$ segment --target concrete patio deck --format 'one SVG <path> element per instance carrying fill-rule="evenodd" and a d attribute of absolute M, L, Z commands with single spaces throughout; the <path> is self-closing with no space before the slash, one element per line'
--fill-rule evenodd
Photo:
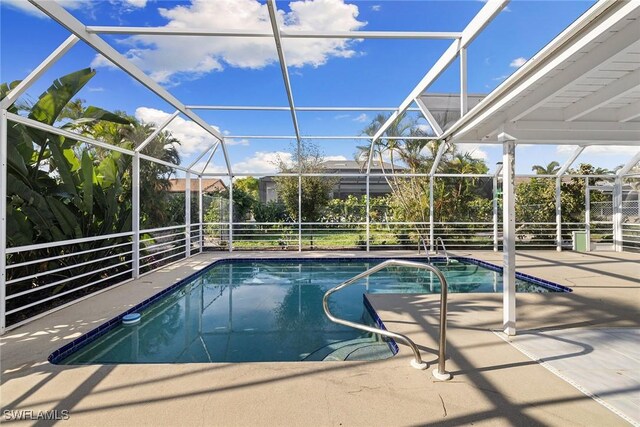
<path fill-rule="evenodd" d="M 409 366 L 410 352 L 404 345 L 396 357 L 376 362 L 200 364 L 61 366 L 48 364 L 46 357 L 55 349 L 220 257 L 299 257 L 293 252 L 204 253 L 90 298 L 6 333 L 0 340 L 2 383 L 2 421 L 17 425 L 50 425 L 51 421 L 9 421 L 13 410 L 69 411 L 69 420 L 59 421 L 60 425 L 417 425 L 436 423 L 440 425 L 482 424 L 489 425 L 627 425 L 626 421 L 541 366 L 492 331 L 502 329 L 501 294 L 450 294 L 447 368 L 454 374 L 454 380 L 444 383 L 434 382 L 429 371 L 416 371 Z M 590 253 L 531 251 L 517 253 L 517 270 L 572 287 L 572 294 L 518 294 L 518 329 L 539 331 L 581 328 L 640 328 L 640 255 L 628 253 Z M 408 334 L 422 347 L 426 360 L 434 364 L 437 335 L 437 295 L 373 295 L 371 301 L 388 328 Z M 415 256 L 414 252 L 366 252 L 318 252 L 302 254 L 309 257 L 362 256 Z M 490 252 L 458 253 L 500 264 L 502 254 Z M 638 393 L 637 387 L 615 393 Z"/>

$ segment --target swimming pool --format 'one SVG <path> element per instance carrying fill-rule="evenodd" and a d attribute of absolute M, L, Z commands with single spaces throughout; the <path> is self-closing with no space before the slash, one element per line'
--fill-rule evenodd
<path fill-rule="evenodd" d="M 327 290 L 385 260 L 369 258 L 365 259 L 238 259 L 218 261 L 54 352 L 49 359 L 52 363 L 67 364 L 167 363 L 353 360 L 381 359 L 393 356 L 397 349 L 394 343 L 330 322 L 323 311 L 321 299 Z M 396 267 L 383 270 L 341 291 L 329 299 L 331 310 L 336 316 L 353 321 L 384 326 L 367 301 L 366 293 L 440 293 L 440 285 L 436 277 L 425 271 L 404 267 Z M 431 261 L 443 271 L 451 292 L 502 292 L 502 275 L 499 267 L 473 259 L 457 258 L 448 266 L 440 258 Z M 516 288 L 518 292 L 554 292 L 570 290 L 554 283 L 518 274 Z M 142 316 L 141 322 L 133 325 L 122 325 L 122 315 L 138 311 Z"/>

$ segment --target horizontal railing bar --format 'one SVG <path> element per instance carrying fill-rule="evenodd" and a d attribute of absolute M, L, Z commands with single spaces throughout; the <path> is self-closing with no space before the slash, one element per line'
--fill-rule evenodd
<path fill-rule="evenodd" d="M 34 288 L 23 291 L 6 296 L 6 300 L 14 299 L 20 296 L 30 294 L 36 292 L 74 280 L 104 271 L 127 264 L 129 264 L 133 261 L 130 260 L 116 264 L 115 264 L 102 268 L 64 279 Z"/>
<path fill-rule="evenodd" d="M 179 245 L 171 248 L 160 251 L 140 257 L 139 259 L 141 260 L 155 256 L 161 255 L 168 252 L 178 250 L 182 250 L 180 249 L 186 248 L 186 244 L 182 244 L 184 245 Z M 182 251 L 183 253 L 186 251 Z M 165 257 L 161 258 L 162 259 Z"/>
<path fill-rule="evenodd" d="M 55 256 L 39 259 L 9 265 L 5 268 L 8 270 L 12 268 L 16 268 L 33 264 L 45 262 L 54 260 L 64 258 L 82 255 L 84 254 L 98 252 L 124 246 L 131 246 L 133 242 L 127 242 L 119 244 L 113 245 L 92 249 Z"/>
<path fill-rule="evenodd" d="M 140 242 L 150 241 L 154 241 L 159 239 L 163 239 L 171 237 L 180 236 L 184 236 L 184 232 L 177 232 L 179 233 L 175 233 L 164 235 L 140 239 Z"/>
<path fill-rule="evenodd" d="M 105 236 L 98 236 L 54 242 L 45 243 L 22 246 L 9 248 L 5 249 L 7 254 L 11 254 L 26 251 L 34 251 L 34 250 L 50 248 L 60 246 L 64 246 L 96 241 L 97 240 L 113 239 L 117 238 L 128 237 L 132 236 L 134 234 L 131 232 L 125 232 L 123 233 L 118 233 Z"/>
<path fill-rule="evenodd" d="M 15 329 L 27 323 L 31 322 L 68 307 L 76 304 L 100 294 L 130 282 L 134 279 L 132 278 L 128 278 L 104 288 L 95 291 L 89 294 L 82 296 L 43 312 L 36 314 L 21 321 L 12 324 L 5 329 L 7 331 Z M 130 273 L 133 270 L 129 270 Z"/>
<path fill-rule="evenodd" d="M 132 272 L 132 269 L 127 270 L 109 277 L 106 277 L 97 281 L 87 284 L 81 286 L 46 298 L 23 306 L 17 308 L 6 312 L 7 315 L 13 314 L 20 311 L 43 303 L 51 300 L 59 298 L 63 296 L 77 291 L 100 283 L 115 277 Z M 115 286 L 115 284 L 111 286 Z"/>
<path fill-rule="evenodd" d="M 185 225 L 175 225 L 177 226 L 172 226 L 157 228 L 152 229 L 140 230 L 140 234 L 157 232 L 162 231 L 166 231 L 174 229 L 183 228 L 185 228 Z"/>
<path fill-rule="evenodd" d="M 181 252 L 161 258 L 162 259 L 152 261 L 141 265 L 141 268 L 147 267 L 153 265 L 151 264 L 157 263 L 173 258 L 177 256 L 182 256 L 186 254 L 186 251 L 181 251 Z"/>
<path fill-rule="evenodd" d="M 186 242 L 186 240 L 183 236 L 183 238 L 170 241 L 156 244 L 144 247 L 140 249 L 140 252 L 144 251 L 148 251 L 152 249 L 160 247 L 174 244 L 179 243 Z M 155 255 L 159 252 L 154 252 Z"/>
<path fill-rule="evenodd" d="M 96 259 L 55 269 L 37 273 L 27 276 L 17 278 L 6 281 L 7 285 L 15 283 L 24 281 L 30 279 L 40 277 L 66 270 L 72 269 L 83 266 L 113 258 L 118 257 L 129 255 L 133 253 L 133 251 L 130 251 L 122 253 Z"/>

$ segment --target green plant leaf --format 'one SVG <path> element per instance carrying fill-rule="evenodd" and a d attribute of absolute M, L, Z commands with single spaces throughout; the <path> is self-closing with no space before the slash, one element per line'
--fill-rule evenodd
<path fill-rule="evenodd" d="M 65 236 L 65 239 L 82 238 L 82 233 L 76 219 L 76 217 L 72 211 L 63 203 L 54 197 L 48 196 L 46 199 L 61 229 Z"/>
<path fill-rule="evenodd" d="M 51 143 L 49 145 L 55 164 L 57 172 L 59 173 L 61 180 L 60 184 L 63 190 L 74 196 L 78 195 L 76 187 L 76 183 L 73 177 L 69 163 L 59 147 L 60 144 L 59 139 L 61 138 L 55 135 L 50 135 L 50 139 Z"/>
<path fill-rule="evenodd" d="M 95 71 L 90 68 L 86 68 L 66 75 L 57 80 L 41 95 L 29 114 L 29 118 L 51 125 L 55 123 L 64 108 L 95 74 Z"/>
<path fill-rule="evenodd" d="M 91 158 L 85 150 L 82 155 L 82 164 L 81 168 L 82 176 L 83 202 L 84 209 L 86 214 L 89 215 L 89 219 L 91 222 L 93 215 L 93 196 L 94 178 L 93 163 Z"/>

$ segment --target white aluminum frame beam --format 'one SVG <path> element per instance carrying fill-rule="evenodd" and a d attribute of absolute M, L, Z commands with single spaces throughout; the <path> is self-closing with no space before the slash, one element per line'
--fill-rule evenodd
<path fill-rule="evenodd" d="M 107 143 L 102 141 L 95 140 L 85 136 L 59 128 L 25 117 L 12 113 L 7 113 L 8 120 L 28 126 L 37 129 L 62 136 L 66 138 L 73 139 L 77 141 L 93 145 L 110 150 L 133 156 L 134 151 Z"/>
<path fill-rule="evenodd" d="M 88 32 L 86 26 L 63 8 L 58 3 L 42 0 L 27 0 L 34 6 L 81 39 L 100 54 L 117 66 L 154 93 L 196 123 L 221 142 L 227 168 L 231 176 L 232 172 L 231 165 L 225 145 L 223 135 L 192 111 L 186 108 L 185 105 L 126 58 L 122 55 L 96 34 Z"/>
<path fill-rule="evenodd" d="M 76 35 L 72 34 L 57 48 L 37 67 L 0 101 L 0 109 L 7 109 L 17 101 L 20 96 L 63 56 L 80 40 Z"/>
<path fill-rule="evenodd" d="M 217 141 L 212 144 L 204 151 L 194 160 L 192 161 L 193 162 L 186 167 L 190 170 L 197 164 L 197 162 L 201 160 L 212 148 L 218 144 L 218 141 Z"/>
<path fill-rule="evenodd" d="M 475 38 L 508 3 L 510 0 L 488 0 L 482 8 L 474 17 L 464 29 L 460 38 L 454 41 L 400 105 L 397 109 L 378 130 L 373 137 L 367 167 L 370 171 L 371 162 L 373 155 L 374 145 L 376 141 L 399 116 L 409 107 L 411 103 L 423 93 L 447 68 L 456 58 L 460 49 L 466 48 Z"/>
<path fill-rule="evenodd" d="M 271 25 L 273 32 L 272 36 L 273 36 L 275 42 L 286 93 L 290 109 L 290 112 L 296 137 L 298 144 L 298 156 L 300 153 L 300 146 L 301 140 L 297 116 L 295 110 L 295 106 L 285 55 L 283 50 L 281 38 L 277 20 L 277 8 L 274 0 L 268 0 L 267 3 Z"/>
<path fill-rule="evenodd" d="M 284 106 L 250 106 L 228 105 L 186 105 L 187 108 L 193 110 L 217 110 L 240 111 L 290 111 L 290 107 Z M 373 107 L 369 106 L 365 107 L 349 107 L 327 106 L 314 106 L 300 107 L 298 106 L 293 109 L 296 111 L 326 111 L 330 112 L 347 111 L 354 111 L 358 112 L 363 111 L 395 111 L 396 107 Z M 408 108 L 407 111 L 420 111 L 420 108 Z"/>
<path fill-rule="evenodd" d="M 173 114 L 168 117 L 165 121 L 158 125 L 156 125 L 156 129 L 137 147 L 136 147 L 134 151 L 139 152 L 143 149 L 157 137 L 181 112 L 177 109 Z"/>
<path fill-rule="evenodd" d="M 7 109 L 0 109 L 0 335 L 4 334 L 6 325 L 6 271 L 7 227 L 7 189 L 8 167 L 8 141 L 7 136 L 8 124 Z"/>
<path fill-rule="evenodd" d="M 571 166 L 585 149 L 587 147 L 583 146 L 578 146 L 576 149 L 569 158 L 559 170 L 557 173 L 557 176 L 561 176 L 564 175 Z"/>
<path fill-rule="evenodd" d="M 434 176 L 436 172 L 442 157 L 444 153 L 448 147 L 448 143 L 443 141 L 438 149 L 438 150 L 430 171 L 429 176 L 433 177 Z"/>
<path fill-rule="evenodd" d="M 639 150 L 628 162 L 622 168 L 617 171 L 616 175 L 620 177 L 621 177 L 627 174 L 634 166 L 640 162 L 640 147 Z"/>
<path fill-rule="evenodd" d="M 219 143 L 217 144 L 215 144 L 201 172 L 200 173 L 201 175 L 204 174 L 207 168 L 216 152 L 219 145 Z"/>
<path fill-rule="evenodd" d="M 464 35 L 460 32 L 428 32 L 406 31 L 303 31 L 280 30 L 281 38 L 306 38 L 329 39 L 432 39 L 436 40 L 449 39 L 459 39 Z M 97 34 L 116 34 L 170 36 L 187 36 L 240 37 L 263 38 L 273 38 L 273 33 L 266 31 L 228 30 L 188 29 L 164 27 L 132 27 L 110 26 L 87 26 L 87 32 Z"/>
<path fill-rule="evenodd" d="M 566 121 L 573 121 L 578 119 L 631 93 L 640 89 L 640 69 L 636 69 L 602 88 L 567 107 L 563 111 L 563 116 Z"/>
<path fill-rule="evenodd" d="M 467 73 L 468 69 L 467 62 L 467 49 L 464 47 L 459 50 L 460 66 L 460 117 L 464 116 L 468 110 L 468 94 Z"/>
<path fill-rule="evenodd" d="M 356 136 L 347 136 L 343 135 L 339 136 L 326 136 L 302 135 L 301 139 L 326 140 L 367 140 L 371 139 L 371 136 L 364 136 L 360 135 Z M 229 135 L 226 139 L 297 139 L 297 136 L 281 135 Z M 440 140 L 440 137 L 408 137 L 399 136 L 395 137 L 381 137 L 380 140 Z"/>
<path fill-rule="evenodd" d="M 427 121 L 437 137 L 441 136 L 444 132 L 436 120 L 427 107 L 423 100 L 418 96 L 415 101 L 419 109 L 423 116 Z"/>

